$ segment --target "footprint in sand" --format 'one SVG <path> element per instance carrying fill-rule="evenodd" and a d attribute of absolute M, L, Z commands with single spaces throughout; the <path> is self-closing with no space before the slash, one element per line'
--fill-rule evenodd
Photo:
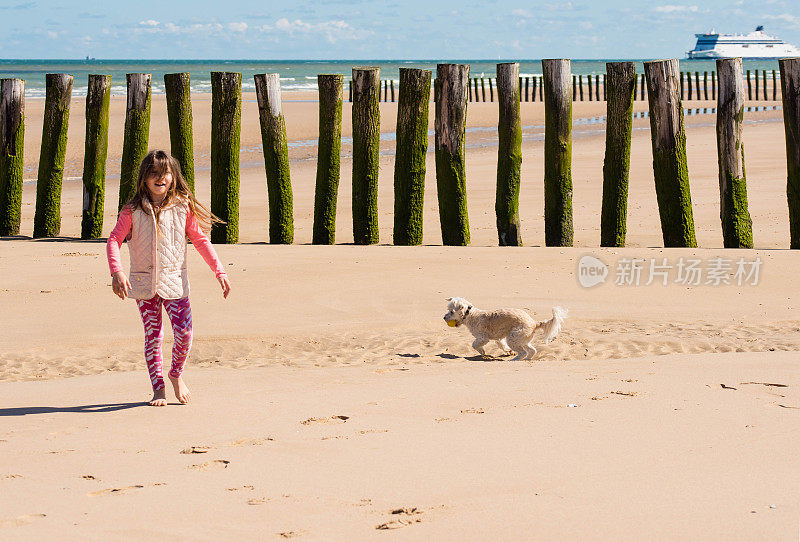
<path fill-rule="evenodd" d="M 465 413 L 482 414 L 486 412 L 481 408 L 469 408 L 471 409 L 465 409 L 460 411 L 461 413 Z"/>
<path fill-rule="evenodd" d="M 135 485 L 122 488 L 113 488 L 105 489 L 88 493 L 87 495 L 92 497 L 104 495 L 109 494 L 122 494 L 134 489 L 140 489 L 144 487 L 143 485 Z"/>
<path fill-rule="evenodd" d="M 5 519 L 0 519 L 0 527 L 8 527 L 21 526 L 29 524 L 38 519 L 46 517 L 46 514 L 26 514 L 15 518 Z"/>
<path fill-rule="evenodd" d="M 349 416 L 337 415 L 327 418 L 310 418 L 305 420 L 300 423 L 303 425 L 322 424 L 341 423 L 345 423 L 349 418 Z"/>
<path fill-rule="evenodd" d="M 261 497 L 263 498 L 254 498 L 248 499 L 247 504 L 250 505 L 258 505 L 265 504 L 267 503 L 269 499 L 265 497 Z"/>
<path fill-rule="evenodd" d="M 198 470 L 204 470 L 202 471 L 211 470 L 221 470 L 227 468 L 230 462 L 229 460 L 215 460 L 204 463 L 192 465 L 187 468 Z"/>
<path fill-rule="evenodd" d="M 208 453 L 212 448 L 208 446 L 192 446 L 189 448 L 184 449 L 179 453 L 184 454 L 199 454 Z"/>
<path fill-rule="evenodd" d="M 423 513 L 418 507 L 405 507 L 391 510 L 391 514 L 398 517 L 396 519 L 380 524 L 375 527 L 376 530 L 390 530 L 409 526 L 422 521 L 421 518 L 417 517 Z"/>
<path fill-rule="evenodd" d="M 292 538 L 301 536 L 306 532 L 304 531 L 284 531 L 286 532 L 282 532 L 278 533 L 279 536 L 283 538 Z"/>

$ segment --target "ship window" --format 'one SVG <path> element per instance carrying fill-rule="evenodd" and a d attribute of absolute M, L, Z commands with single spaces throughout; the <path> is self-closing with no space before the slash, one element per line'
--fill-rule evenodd
<path fill-rule="evenodd" d="M 768 45 L 765 47 L 771 48 L 774 46 L 772 45 Z"/>
<path fill-rule="evenodd" d="M 741 45 L 745 48 L 747 48 L 750 46 L 747 44 Z"/>

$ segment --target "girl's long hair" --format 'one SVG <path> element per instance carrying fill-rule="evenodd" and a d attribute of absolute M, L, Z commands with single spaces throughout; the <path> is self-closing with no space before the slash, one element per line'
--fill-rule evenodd
<path fill-rule="evenodd" d="M 132 211 L 143 208 L 142 203 L 145 198 L 150 199 L 146 181 L 151 176 L 162 177 L 168 172 L 172 174 L 173 181 L 161 205 L 162 208 L 182 200 L 186 201 L 191 211 L 195 216 L 203 230 L 208 233 L 214 223 L 226 223 L 214 215 L 195 198 L 182 174 L 178 161 L 168 153 L 162 150 L 152 150 L 145 157 L 140 165 L 135 194 L 127 204 Z"/>

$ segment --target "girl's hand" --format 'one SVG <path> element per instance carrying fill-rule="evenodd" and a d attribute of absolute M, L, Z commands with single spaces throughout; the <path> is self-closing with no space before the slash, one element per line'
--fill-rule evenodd
<path fill-rule="evenodd" d="M 132 287 L 129 281 L 124 272 L 120 271 L 113 274 L 112 279 L 112 289 L 115 294 L 124 300 L 127 296 Z"/>
<path fill-rule="evenodd" d="M 223 298 L 227 298 L 231 290 L 231 285 L 227 277 L 228 276 L 224 274 L 217 277 L 218 282 L 219 282 L 223 292 Z"/>

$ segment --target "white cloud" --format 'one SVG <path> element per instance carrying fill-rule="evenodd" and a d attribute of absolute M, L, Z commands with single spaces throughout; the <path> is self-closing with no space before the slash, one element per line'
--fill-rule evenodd
<path fill-rule="evenodd" d="M 686 12 L 698 12 L 699 10 L 698 6 L 694 5 L 693 6 L 673 5 L 665 5 L 654 7 L 655 11 L 663 13 Z"/>
<path fill-rule="evenodd" d="M 528 10 L 524 9 L 515 9 L 511 12 L 514 16 L 526 18 L 530 18 L 534 17 L 534 14 Z"/>
<path fill-rule="evenodd" d="M 227 25 L 229 29 L 235 32 L 244 32 L 246 31 L 248 27 L 247 23 L 241 22 L 232 22 Z"/>
<path fill-rule="evenodd" d="M 155 27 L 159 25 L 159 22 L 151 19 L 144 21 L 140 21 L 139 25 L 141 26 L 150 27 Z"/>
<path fill-rule="evenodd" d="M 786 23 L 792 27 L 800 27 L 800 16 L 785 13 L 777 15 L 762 15 L 762 19 L 771 20 L 782 21 Z"/>

